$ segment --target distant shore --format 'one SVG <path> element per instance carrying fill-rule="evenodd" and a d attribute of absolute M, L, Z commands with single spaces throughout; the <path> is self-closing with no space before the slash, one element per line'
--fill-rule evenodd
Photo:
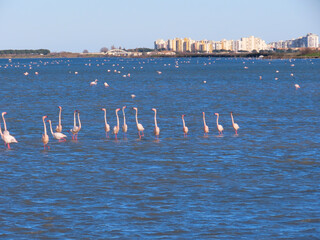
<path fill-rule="evenodd" d="M 113 56 L 102 54 L 89 53 L 87 54 L 66 52 L 54 53 L 50 53 L 45 55 L 41 54 L 0 54 L 0 59 L 19 58 L 115 58 L 119 57 L 126 58 L 170 58 L 193 57 L 202 57 L 225 58 L 251 58 L 274 59 L 287 59 L 298 58 L 296 59 L 303 58 L 320 58 L 320 51 L 316 51 L 307 53 L 299 52 L 294 52 L 290 53 L 286 52 L 259 53 L 209 53 L 211 54 L 205 53 L 177 53 L 174 55 L 161 54 L 161 52 L 152 53 L 154 52 L 144 53 L 139 56 Z"/>

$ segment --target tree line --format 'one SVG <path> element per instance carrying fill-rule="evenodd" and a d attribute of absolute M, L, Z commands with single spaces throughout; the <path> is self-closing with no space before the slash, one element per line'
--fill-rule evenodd
<path fill-rule="evenodd" d="M 27 49 L 23 50 L 16 50 L 11 49 L 7 50 L 0 50 L 0 54 L 18 54 L 16 55 L 23 54 L 41 54 L 46 55 L 50 53 L 50 50 L 46 49 L 42 49 L 30 50 Z"/>

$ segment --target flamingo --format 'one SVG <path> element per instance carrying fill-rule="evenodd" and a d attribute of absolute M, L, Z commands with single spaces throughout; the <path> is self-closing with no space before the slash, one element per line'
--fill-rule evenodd
<path fill-rule="evenodd" d="M 128 128 L 126 122 L 125 113 L 124 109 L 127 107 L 125 106 L 123 107 L 122 108 L 123 116 L 123 120 L 124 122 L 122 128 L 123 131 L 126 137 L 127 130 Z"/>
<path fill-rule="evenodd" d="M 4 130 L 2 134 L 2 138 L 4 141 L 6 146 L 7 145 L 9 150 L 10 148 L 11 150 L 10 146 L 10 143 L 18 143 L 18 141 L 11 135 L 10 134 L 8 130 L 7 131 L 6 122 L 4 116 L 4 115 L 8 113 L 7 112 L 3 112 L 2 114 L 2 118 L 4 123 Z"/>
<path fill-rule="evenodd" d="M 97 85 L 97 81 L 98 81 L 96 78 L 94 82 L 93 80 L 90 84 L 90 86 L 92 86 Z"/>
<path fill-rule="evenodd" d="M 142 125 L 142 123 L 141 125 L 138 121 L 137 113 L 138 115 L 138 109 L 135 107 L 131 108 L 134 109 L 136 112 L 135 116 L 137 128 L 140 140 L 143 135 L 144 137 L 144 132 L 143 134 L 144 129 Z M 139 133 L 142 132 L 142 135 Z"/>
<path fill-rule="evenodd" d="M 106 138 L 109 138 L 109 135 L 108 134 L 110 130 L 110 126 L 107 122 L 106 114 L 106 110 L 107 109 L 103 108 L 100 110 L 104 111 L 104 116 L 105 126 L 104 126 L 106 134 Z"/>
<path fill-rule="evenodd" d="M 78 133 L 81 129 L 81 125 L 79 113 L 81 113 L 77 110 L 75 110 L 74 113 L 74 124 L 73 128 L 68 131 L 72 133 L 72 140 L 77 140 L 77 137 Z M 76 126 L 76 113 L 78 113 L 78 118 L 79 126 Z"/>
<path fill-rule="evenodd" d="M 106 87 L 110 87 L 109 86 L 107 82 L 104 82 L 104 86 Z"/>
<path fill-rule="evenodd" d="M 119 131 L 120 125 L 119 127 L 119 122 L 118 111 L 122 109 L 118 108 L 115 110 L 117 119 L 117 124 L 115 127 L 114 125 L 113 132 L 115 134 L 115 138 L 117 141 L 117 135 Z"/>
<path fill-rule="evenodd" d="M 233 114 L 233 112 L 231 112 L 232 125 L 235 131 L 236 136 L 237 135 L 237 131 L 240 127 L 239 126 L 237 123 L 234 123 Z"/>
<path fill-rule="evenodd" d="M 217 128 L 219 132 L 219 135 L 222 134 L 223 129 L 224 130 L 222 125 L 219 125 L 218 122 L 219 117 L 219 113 L 215 113 L 215 114 L 217 117 Z"/>
<path fill-rule="evenodd" d="M 47 145 L 49 141 L 49 136 L 47 135 L 47 131 L 46 127 L 45 120 L 47 117 L 48 116 L 43 116 L 42 118 L 44 126 L 44 134 L 42 136 L 42 141 L 44 145 L 44 150 L 45 150 L 46 145 L 49 151 L 50 147 Z"/>
<path fill-rule="evenodd" d="M 204 136 L 208 135 L 209 131 L 209 127 L 206 125 L 205 116 L 205 112 L 203 112 L 203 116 L 204 128 Z"/>
<path fill-rule="evenodd" d="M 296 89 L 297 91 L 300 87 L 299 84 L 296 84 L 294 85 Z"/>
<path fill-rule="evenodd" d="M 157 124 L 157 120 L 156 116 L 157 114 L 157 110 L 154 108 L 152 108 L 152 111 L 154 111 L 154 120 L 155 124 L 154 131 L 155 138 L 157 139 L 159 138 L 160 130 L 160 129 Z"/>
<path fill-rule="evenodd" d="M 52 125 L 51 120 L 47 120 L 47 122 L 49 122 L 51 134 L 52 134 L 53 138 L 59 140 L 59 142 L 65 142 L 67 137 L 66 135 L 60 132 L 53 132 L 52 127 Z"/>
<path fill-rule="evenodd" d="M 187 115 L 182 115 L 183 127 L 184 137 L 186 137 L 188 133 L 188 127 L 185 126 L 185 122 L 184 117 Z"/>
<path fill-rule="evenodd" d="M 62 108 L 63 107 L 59 106 L 60 111 L 59 112 L 59 123 L 56 127 L 56 132 L 62 133 L 60 132 L 62 132 L 61 117 Z"/>

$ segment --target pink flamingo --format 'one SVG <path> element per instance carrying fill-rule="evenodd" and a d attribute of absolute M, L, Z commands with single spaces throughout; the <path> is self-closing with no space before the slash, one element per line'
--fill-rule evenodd
<path fill-rule="evenodd" d="M 184 117 L 187 115 L 182 115 L 183 127 L 184 137 L 187 137 L 188 131 L 188 127 L 185 126 L 185 122 Z"/>
<path fill-rule="evenodd" d="M 107 122 L 106 114 L 106 110 L 107 109 L 103 108 L 100 110 L 104 111 L 104 118 L 105 124 L 104 128 L 106 133 L 106 138 L 109 138 L 109 135 L 108 134 L 110 130 L 110 126 Z"/>
<path fill-rule="evenodd" d="M 42 118 L 44 126 L 44 134 L 42 136 L 42 141 L 44 145 L 44 150 L 45 150 L 46 145 L 49 151 L 50 147 L 47 145 L 49 141 L 49 136 L 47 135 L 47 131 L 46 127 L 45 120 L 47 117 L 48 116 L 43 116 Z"/>
<path fill-rule="evenodd" d="M 117 141 L 117 135 L 119 131 L 120 127 L 118 113 L 119 110 L 122 110 L 119 108 L 115 110 L 117 119 L 117 124 L 115 127 L 114 125 L 113 132 L 115 134 L 115 138 Z"/>
<path fill-rule="evenodd" d="M 203 112 L 203 116 L 204 128 L 204 136 L 208 135 L 206 136 L 208 136 L 209 131 L 209 127 L 206 125 L 205 116 L 205 112 Z"/>
<path fill-rule="evenodd" d="M 18 141 L 11 135 L 10 134 L 8 130 L 7 131 L 6 122 L 4 116 L 4 115 L 8 113 L 7 112 L 3 112 L 2 114 L 2 118 L 4 123 L 4 130 L 2 134 L 2 139 L 4 140 L 5 144 L 8 148 L 9 149 L 11 149 L 10 144 L 11 143 L 18 143 Z"/>
<path fill-rule="evenodd" d="M 154 121 L 155 125 L 154 130 L 154 134 L 156 139 L 159 139 L 160 129 L 157 124 L 157 115 L 156 117 L 157 113 L 157 110 L 154 108 L 152 108 L 152 111 L 154 111 Z"/>
<path fill-rule="evenodd" d="M 137 118 L 138 110 L 136 107 L 133 107 L 133 108 L 136 112 L 135 116 L 137 129 L 138 131 L 139 138 L 141 139 L 142 136 L 144 136 L 144 132 L 143 134 L 144 129 L 143 125 L 138 122 L 138 116 Z M 142 135 L 139 133 L 142 132 Z"/>
<path fill-rule="evenodd" d="M 234 123 L 233 114 L 233 112 L 231 112 L 232 125 L 235 131 L 236 136 L 237 135 L 237 131 L 240 127 L 239 126 L 237 123 Z"/>
<path fill-rule="evenodd" d="M 223 130 L 224 130 L 222 125 L 219 125 L 218 122 L 219 117 L 219 113 L 215 113 L 215 114 L 217 117 L 217 128 L 219 132 L 219 135 L 221 135 Z"/>

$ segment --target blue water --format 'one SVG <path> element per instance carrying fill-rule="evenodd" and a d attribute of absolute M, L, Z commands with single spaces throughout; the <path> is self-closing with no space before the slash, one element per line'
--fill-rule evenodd
<path fill-rule="evenodd" d="M 8 151 L 2 142 L 0 148 L 0 237 L 10 239 L 210 239 L 319 239 L 320 235 L 320 156 L 320 132 L 319 128 L 320 104 L 320 60 L 281 60 L 190 58 L 129 59 L 113 58 L 87 59 L 14 59 L 10 63 L 7 58 L 0 60 L 0 112 L 7 111 L 6 120 L 9 131 L 19 142 Z M 69 135 L 66 143 L 58 143 L 49 133 L 51 150 L 44 150 L 41 140 L 43 129 L 42 116 L 47 114 L 55 129 L 58 119 L 58 106 L 62 106 L 62 124 L 64 133 L 73 126 L 73 111 L 79 109 L 82 127 L 77 141 L 72 141 Z M 118 142 L 112 134 L 110 140 L 105 137 L 102 107 L 107 108 L 107 117 L 112 130 L 116 123 L 115 109 L 127 105 L 128 138 L 124 138 L 121 129 L 123 117 L 120 111 L 120 132 Z M 132 107 L 139 107 L 138 117 L 145 130 L 145 136 L 139 141 Z M 158 109 L 158 124 L 161 130 L 159 141 L 155 140 L 153 133 L 153 107 Z M 202 114 L 204 110 L 210 131 L 209 137 L 203 137 Z M 240 127 L 238 136 L 234 134 L 230 117 L 231 110 Z M 189 130 L 188 138 L 183 137 L 181 114 L 186 114 L 185 120 Z M 219 123 L 225 128 L 223 135 L 218 136 L 215 112 L 220 113 Z M 98 78 L 98 84 L 92 88 L 88 84 Z M 296 82 L 302 87 L 297 91 L 294 86 Z M 110 84 L 109 89 L 103 86 L 104 81 Z M 131 77 L 122 77 L 130 72 Z M 133 100 L 131 94 L 137 95 Z"/>

